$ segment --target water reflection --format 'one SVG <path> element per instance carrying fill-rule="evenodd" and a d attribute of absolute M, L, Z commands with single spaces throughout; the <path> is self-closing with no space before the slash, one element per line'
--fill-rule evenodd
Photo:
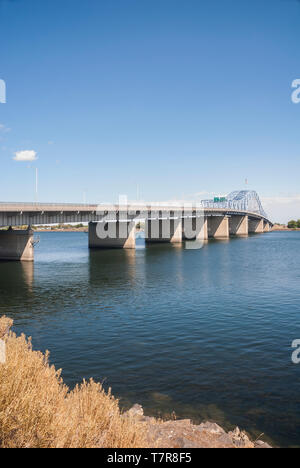
<path fill-rule="evenodd" d="M 34 262 L 0 262 L 0 289 L 1 297 L 10 297 L 13 292 L 16 297 L 21 297 L 29 292 L 32 292 L 33 288 L 34 276 Z"/>
<path fill-rule="evenodd" d="M 298 395 L 299 367 L 291 364 L 289 346 L 292 338 L 300 337 L 299 302 L 300 253 L 299 249 L 300 235 L 296 232 L 251 236 L 247 239 L 233 239 L 229 242 L 209 241 L 199 250 L 185 250 L 184 245 L 156 244 L 145 247 L 141 243 L 136 250 L 88 250 L 87 235 L 78 233 L 42 233 L 35 263 L 0 263 L 0 314 L 10 315 L 15 321 L 15 331 L 32 335 L 35 349 L 50 349 L 52 361 L 63 373 L 66 383 L 71 386 L 85 378 L 93 377 L 111 386 L 115 395 L 127 406 L 138 402 L 144 405 L 148 414 L 167 414 L 175 411 L 177 417 L 190 417 L 194 420 L 211 419 L 222 424 L 231 423 L 252 431 L 258 436 L 262 432 L 275 437 L 279 444 L 299 444 L 300 424 L 300 399 Z"/>
<path fill-rule="evenodd" d="M 33 292 L 34 276 L 34 262 L 21 262 L 21 267 L 23 271 L 23 279 L 28 288 L 28 292 L 32 293 Z"/>
<path fill-rule="evenodd" d="M 127 286 L 134 287 L 136 275 L 136 253 L 135 249 L 123 249 L 121 250 L 91 250 L 89 253 L 89 281 L 92 286 L 96 285 L 99 287 L 109 285 L 110 290 L 115 288 Z"/>

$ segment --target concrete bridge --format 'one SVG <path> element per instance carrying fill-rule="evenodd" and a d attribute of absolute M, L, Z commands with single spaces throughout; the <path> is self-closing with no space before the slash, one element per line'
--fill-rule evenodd
<path fill-rule="evenodd" d="M 206 241 L 210 238 L 221 239 L 227 239 L 231 236 L 246 236 L 270 231 L 272 224 L 263 209 L 256 193 L 247 191 L 234 192 L 226 197 L 203 201 L 198 205 L 172 204 L 100 205 L 72 204 L 52 204 L 0 203 L 0 227 L 9 227 L 5 230 L 0 230 L 0 260 L 13 260 L 34 261 L 34 236 L 31 226 L 44 224 L 89 223 L 89 248 L 135 248 L 135 237 L 136 225 L 139 220 L 145 222 L 145 237 L 146 243 L 168 242 L 173 243 L 181 243 L 187 240 Z M 18 230 L 11 227 L 28 226 L 27 230 Z"/>

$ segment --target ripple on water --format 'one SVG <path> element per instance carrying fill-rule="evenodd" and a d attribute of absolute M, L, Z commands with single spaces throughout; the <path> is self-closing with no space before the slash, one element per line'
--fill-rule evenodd
<path fill-rule="evenodd" d="M 88 251 L 86 233 L 41 233 L 41 241 L 36 250 L 35 264 L 0 263 L 0 313 L 13 316 L 16 331 L 32 335 L 35 348 L 51 350 L 51 361 L 63 369 L 63 375 L 67 383 L 72 386 L 83 378 L 93 377 L 111 387 L 125 408 L 137 402 L 144 406 L 147 414 L 173 415 L 200 421 L 204 419 L 214 420 L 225 427 L 240 426 L 257 436 L 263 432 L 280 445 L 300 445 L 300 426 L 299 367 L 291 363 L 291 341 L 300 337 L 299 290 L 300 266 L 300 233 L 278 233 L 233 240 L 227 243 L 209 242 L 203 249 L 190 251 L 168 245 L 156 245 L 145 249 L 141 241 L 138 251 Z"/>

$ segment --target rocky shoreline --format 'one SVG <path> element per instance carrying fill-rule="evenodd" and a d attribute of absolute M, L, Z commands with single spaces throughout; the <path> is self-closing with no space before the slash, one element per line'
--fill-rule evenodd
<path fill-rule="evenodd" d="M 192 423 L 190 419 L 172 420 L 166 421 L 145 415 L 141 405 L 137 404 L 123 414 L 119 407 L 119 402 L 112 396 L 110 390 L 107 394 L 101 385 L 92 380 L 84 382 L 71 390 L 66 387 L 60 376 L 60 371 L 49 365 L 48 355 L 33 350 L 31 342 L 23 334 L 19 337 L 9 331 L 13 324 L 12 320 L 3 315 L 0 319 L 0 340 L 5 340 L 5 357 L 0 364 L 0 424 L 1 428 L 0 447 L 29 448 L 46 448 L 55 447 L 68 448 L 91 447 L 140 448 L 144 447 L 157 448 L 273 448 L 262 440 L 251 441 L 247 434 L 236 427 L 233 431 L 227 432 L 214 422 L 207 422 L 197 425 Z M 49 388 L 52 392 L 49 399 Z"/>
<path fill-rule="evenodd" d="M 199 425 L 193 425 L 190 419 L 164 421 L 151 417 L 145 416 L 141 405 L 137 404 L 124 414 L 124 417 L 132 418 L 144 426 L 145 431 L 149 446 L 164 448 L 260 448 L 269 449 L 273 447 L 261 440 L 251 441 L 245 432 L 240 430 L 237 426 L 235 430 L 226 433 L 224 429 L 215 423 L 209 422 L 205 422 Z"/>

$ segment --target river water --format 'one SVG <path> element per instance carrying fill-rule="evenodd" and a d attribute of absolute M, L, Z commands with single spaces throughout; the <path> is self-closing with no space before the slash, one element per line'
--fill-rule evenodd
<path fill-rule="evenodd" d="M 50 350 L 52 363 L 62 369 L 65 382 L 71 386 L 83 379 L 92 377 L 110 387 L 125 409 L 136 402 L 142 404 L 149 415 L 171 416 L 174 411 L 177 418 L 190 418 L 194 421 L 213 420 L 230 430 L 236 424 L 257 438 L 263 432 L 273 444 L 284 446 L 300 446 L 300 366 L 292 363 L 292 341 L 300 338 L 300 232 L 278 232 L 227 241 L 211 241 L 198 251 L 165 244 L 155 245 L 145 248 L 140 238 L 137 250 L 89 251 L 87 233 L 49 233 L 40 234 L 40 242 L 36 248 L 34 264 L 0 262 L 0 315 L 6 314 L 15 320 L 14 330 L 32 336 L 35 349 Z"/>

